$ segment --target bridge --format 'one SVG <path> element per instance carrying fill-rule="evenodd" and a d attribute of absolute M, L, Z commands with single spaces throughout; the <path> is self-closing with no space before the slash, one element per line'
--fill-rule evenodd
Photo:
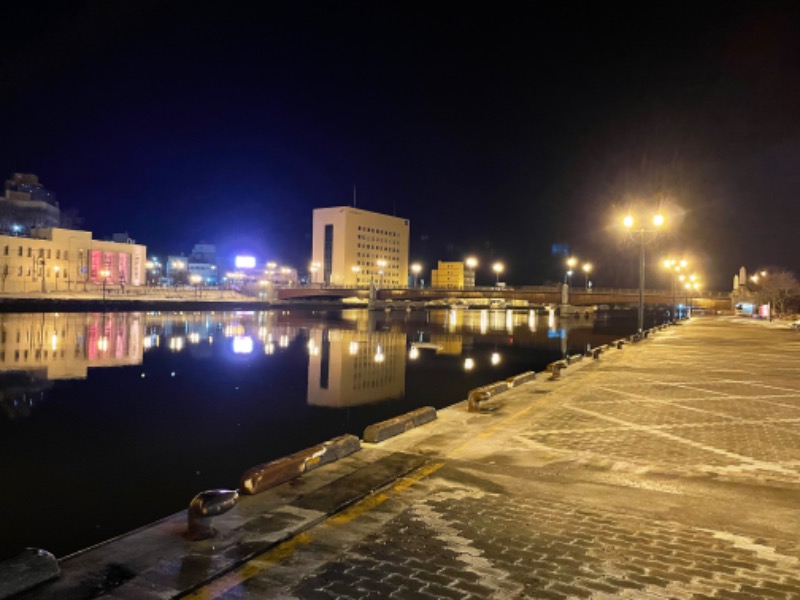
<path fill-rule="evenodd" d="M 460 300 L 464 301 L 500 299 L 506 301 L 526 301 L 531 305 L 550 305 L 561 304 L 561 286 L 524 286 L 515 288 L 480 287 L 464 289 L 428 288 L 385 288 L 376 290 L 376 299 L 383 300 L 425 302 L 439 300 Z M 674 296 L 669 290 L 650 289 L 645 291 L 645 305 L 690 304 L 695 307 L 712 310 L 731 310 L 731 294 L 706 291 L 694 291 L 690 297 L 680 292 Z M 569 292 L 569 304 L 575 306 L 605 305 L 618 307 L 639 305 L 639 289 L 594 288 L 590 290 L 573 287 Z M 276 299 L 284 301 L 299 300 L 338 300 L 349 297 L 369 298 L 369 288 L 302 286 L 276 289 Z"/>

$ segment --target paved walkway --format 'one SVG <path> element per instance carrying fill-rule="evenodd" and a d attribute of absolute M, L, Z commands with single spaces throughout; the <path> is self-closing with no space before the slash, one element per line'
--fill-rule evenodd
<path fill-rule="evenodd" d="M 440 412 L 437 420 L 314 472 L 275 491 L 286 503 L 245 522 L 220 518 L 220 529 L 231 527 L 220 539 L 193 545 L 192 555 L 109 591 L 116 598 L 172 598 L 179 579 L 206 568 L 209 580 L 183 596 L 203 599 L 292 598 L 312 599 L 351 598 L 549 598 L 800 599 L 800 333 L 731 318 L 699 318 L 657 333 L 653 338 L 569 367 L 561 381 L 538 380 L 510 391 L 505 406 L 491 414 L 469 414 L 463 404 Z M 332 515 L 329 507 L 354 473 L 395 469 L 401 476 Z M 265 552 L 253 552 L 257 539 L 295 519 L 322 514 Z M 218 577 L 210 566 L 238 555 L 247 559 Z M 219 547 L 238 525 L 236 546 Z M 256 512 L 243 501 L 236 510 Z"/>
<path fill-rule="evenodd" d="M 654 339 L 605 354 L 598 362 L 581 367 L 558 383 L 536 382 L 509 393 L 515 397 L 499 413 L 471 416 L 460 407 L 440 413 L 439 421 L 377 446 L 381 452 L 410 452 L 430 459 L 392 487 L 309 530 L 191 595 L 197 598 L 657 598 L 800 598 L 800 334 L 729 319 L 701 319 L 658 333 Z"/>

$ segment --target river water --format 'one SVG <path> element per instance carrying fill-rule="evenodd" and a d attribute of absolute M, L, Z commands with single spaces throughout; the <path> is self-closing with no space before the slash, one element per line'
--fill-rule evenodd
<path fill-rule="evenodd" d="M 613 340 L 634 330 L 633 321 L 580 317 L 559 322 L 552 314 L 526 310 L 442 310 L 377 312 L 357 309 L 336 311 L 286 310 L 256 312 L 4 314 L 0 323 L 0 560 L 28 546 L 44 548 L 60 557 L 185 509 L 194 494 L 209 488 L 237 487 L 240 474 L 251 467 L 348 432 L 361 436 L 366 426 L 428 404 L 441 409 L 466 398 L 468 390 L 529 370 L 541 371 L 551 361 Z"/>

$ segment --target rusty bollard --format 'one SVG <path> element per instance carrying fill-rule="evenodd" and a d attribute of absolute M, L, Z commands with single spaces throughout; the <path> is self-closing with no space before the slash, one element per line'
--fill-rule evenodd
<path fill-rule="evenodd" d="M 188 528 L 186 536 L 190 541 L 201 541 L 215 536 L 216 532 L 212 524 L 212 519 L 228 511 L 236 505 L 239 497 L 238 490 L 215 489 L 201 492 L 192 499 L 188 511 Z"/>

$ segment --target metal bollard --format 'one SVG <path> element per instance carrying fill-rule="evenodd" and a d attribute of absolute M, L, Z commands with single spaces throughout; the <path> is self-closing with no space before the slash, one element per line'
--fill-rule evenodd
<path fill-rule="evenodd" d="M 187 513 L 188 527 L 186 537 L 191 541 L 201 541 L 215 536 L 216 532 L 212 524 L 212 518 L 225 513 L 235 506 L 239 498 L 238 490 L 214 489 L 201 492 L 192 499 Z"/>

